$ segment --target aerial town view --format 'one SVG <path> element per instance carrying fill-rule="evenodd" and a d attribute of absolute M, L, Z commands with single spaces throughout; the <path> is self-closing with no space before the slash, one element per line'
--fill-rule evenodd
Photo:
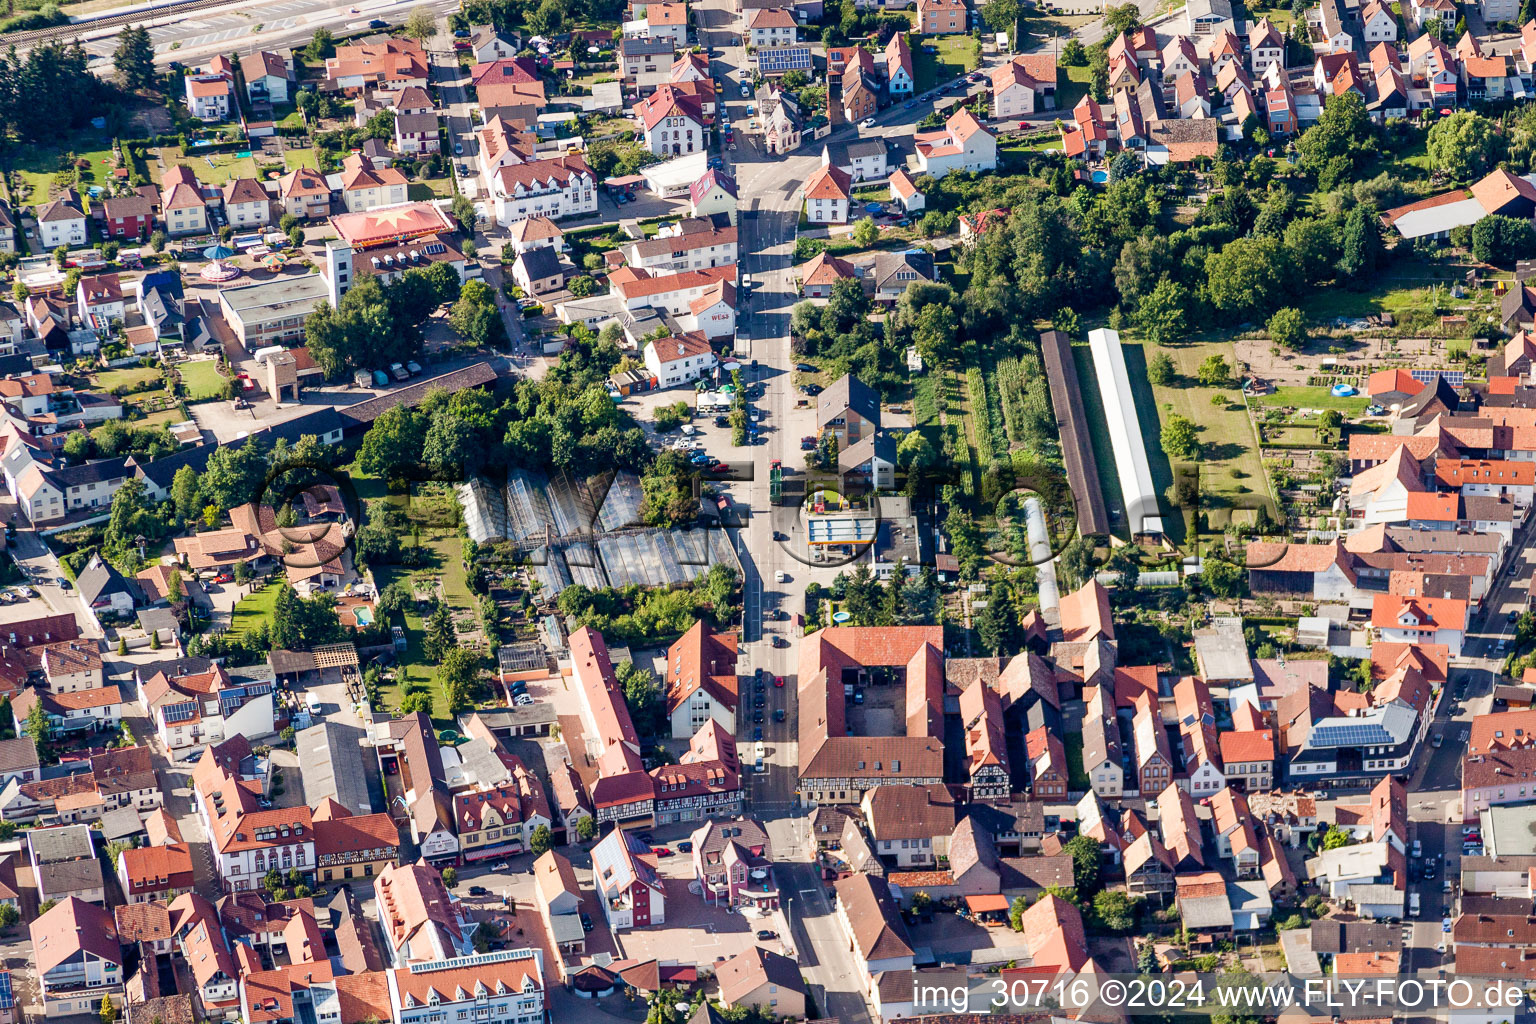
<path fill-rule="evenodd" d="M 1536 996 L 1536 0 L 242 0 L 8 0 L 0 17 L 0 1024 L 1171 1024 L 1534 1024 Z"/>

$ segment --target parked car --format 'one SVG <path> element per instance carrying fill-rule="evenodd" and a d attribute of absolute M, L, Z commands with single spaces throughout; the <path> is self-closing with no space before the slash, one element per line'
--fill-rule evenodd
<path fill-rule="evenodd" d="M 691 841 L 684 840 L 677 843 L 676 846 L 679 853 L 691 853 L 693 849 L 693 845 Z"/>
<path fill-rule="evenodd" d="M 382 19 L 376 19 L 378 18 L 370 20 L 369 27 L 373 29 L 383 29 L 388 27 L 388 22 Z"/>
<path fill-rule="evenodd" d="M 489 895 L 489 891 L 486 887 L 478 885 L 473 885 L 467 890 L 470 896 L 480 897 Z"/>
<path fill-rule="evenodd" d="M 593 922 L 589 914 L 583 911 L 580 915 L 581 924 L 585 932 L 589 932 L 593 930 L 594 926 Z"/>
<path fill-rule="evenodd" d="M 763 738 L 763 731 L 760 725 L 754 728 L 753 733 L 753 741 L 761 741 Z"/>
<path fill-rule="evenodd" d="M 73 584 L 66 578 L 61 576 L 57 578 L 57 585 L 63 590 L 68 591 L 73 589 Z"/>
<path fill-rule="evenodd" d="M 875 122 L 875 118 L 872 116 L 866 118 L 859 123 L 860 128 L 870 128 L 874 126 Z"/>
<path fill-rule="evenodd" d="M 493 870 L 499 872 L 505 872 L 510 871 L 510 864 L 506 861 L 501 861 L 493 865 Z"/>
<path fill-rule="evenodd" d="M 757 941 L 765 941 L 777 938 L 777 932 L 767 929 L 761 929 L 756 934 Z"/>
<path fill-rule="evenodd" d="M 668 857 L 673 855 L 674 851 L 668 847 L 664 846 L 655 846 L 651 848 L 652 854 L 658 857 Z"/>
<path fill-rule="evenodd" d="M 773 715 L 775 722 L 784 722 L 787 716 L 785 709 L 780 708 L 774 710 Z"/>
<path fill-rule="evenodd" d="M 785 685 L 785 680 L 783 676 L 775 676 L 774 685 L 779 688 L 783 688 Z M 788 613 L 780 609 L 778 617 L 783 618 L 788 618 Z"/>

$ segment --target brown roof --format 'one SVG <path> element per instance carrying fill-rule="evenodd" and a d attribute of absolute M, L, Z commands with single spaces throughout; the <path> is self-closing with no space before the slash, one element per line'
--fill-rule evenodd
<path fill-rule="evenodd" d="M 766 984 L 774 984 L 783 989 L 803 993 L 804 989 L 798 964 L 789 958 L 756 945 L 717 966 L 716 973 L 721 1001 L 729 1007 Z"/>
<path fill-rule="evenodd" d="M 870 832 L 878 840 L 930 839 L 951 834 L 956 825 L 956 802 L 945 786 L 941 784 L 924 786 L 896 785 L 875 787 L 865 795 L 865 804 Z"/>
<path fill-rule="evenodd" d="M 151 942 L 172 937 L 171 919 L 167 904 L 159 901 L 141 902 L 114 907 L 115 924 L 120 942 L 126 943 Z"/>
<path fill-rule="evenodd" d="M 837 899 L 852 927 L 854 940 L 866 962 L 871 961 L 911 956 L 913 952 L 904 922 L 884 880 L 863 874 L 856 874 L 837 881 L 835 887 Z"/>

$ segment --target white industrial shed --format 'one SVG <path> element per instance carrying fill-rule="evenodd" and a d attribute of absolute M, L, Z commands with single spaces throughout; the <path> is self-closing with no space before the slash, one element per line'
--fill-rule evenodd
<path fill-rule="evenodd" d="M 1153 483 L 1141 430 L 1118 333 L 1108 329 L 1096 329 L 1089 332 L 1090 347 L 1114 455 L 1128 523 L 1132 536 L 1143 534 L 1161 534 L 1163 530 L 1157 496 Z"/>

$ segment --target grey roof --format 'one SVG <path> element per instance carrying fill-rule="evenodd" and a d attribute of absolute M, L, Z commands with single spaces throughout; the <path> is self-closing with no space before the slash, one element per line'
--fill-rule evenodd
<path fill-rule="evenodd" d="M 145 830 L 143 821 L 137 809 L 130 805 L 107 811 L 102 818 L 102 838 L 109 841 L 123 839 L 133 836 L 144 834 Z"/>
<path fill-rule="evenodd" d="M 173 609 L 166 607 L 142 609 L 138 614 L 138 621 L 141 628 L 147 632 L 169 630 L 175 635 L 180 635 L 180 621 Z"/>
<path fill-rule="evenodd" d="M 59 899 L 69 895 L 103 888 L 103 875 L 100 861 L 94 859 L 41 864 L 37 871 L 40 891 L 45 899 Z"/>
<path fill-rule="evenodd" d="M 878 424 L 880 418 L 879 395 L 852 374 L 848 374 L 828 386 L 818 397 L 818 424 L 823 425 L 851 410 L 866 420 Z"/>
<path fill-rule="evenodd" d="M 561 274 L 558 256 L 552 246 L 540 246 L 526 250 L 518 256 L 518 262 L 529 281 L 537 281 L 556 276 Z"/>
<path fill-rule="evenodd" d="M 1382 905 L 1396 908 L 1400 911 L 1404 902 L 1404 892 L 1391 884 L 1377 883 L 1350 885 L 1348 899 L 1355 904 L 1357 908 L 1365 904 Z"/>
<path fill-rule="evenodd" d="M 927 282 L 935 279 L 934 264 L 934 254 L 925 249 L 907 249 L 902 252 L 888 252 L 876 253 L 874 260 L 874 285 L 880 290 L 891 278 L 904 270 L 911 270 Z"/>
<path fill-rule="evenodd" d="M 140 309 L 149 325 L 153 326 L 161 336 L 170 336 L 176 334 L 183 321 L 183 297 L 178 288 L 175 292 L 165 288 L 153 288 L 146 292 L 140 300 Z"/>
<path fill-rule="evenodd" d="M 82 597 L 89 606 L 102 597 L 120 593 L 125 593 L 136 600 L 138 595 L 135 586 L 126 579 L 98 554 L 94 555 L 78 575 L 76 582 Z"/>
<path fill-rule="evenodd" d="M 1233 10 L 1230 0 L 1187 0 L 1187 16 L 1191 21 L 1207 17 L 1216 16 L 1230 21 L 1233 17 Z"/>
<path fill-rule="evenodd" d="M 512 774 L 491 744 L 481 738 L 475 738 L 455 748 L 465 775 L 473 778 L 477 789 L 497 788 L 512 782 Z"/>
<path fill-rule="evenodd" d="M 1242 629 L 1241 618 L 1216 619 L 1215 628 L 1194 638 L 1197 660 L 1207 680 L 1247 682 L 1253 680 L 1253 670 Z"/>
<path fill-rule="evenodd" d="M 622 56 L 672 54 L 675 48 L 671 38 L 627 37 L 620 41 L 619 51 Z"/>
<path fill-rule="evenodd" d="M 440 125 L 438 114 L 433 113 L 423 114 L 397 114 L 395 118 L 395 127 L 398 135 L 422 134 L 432 134 L 436 133 Z"/>
<path fill-rule="evenodd" d="M 338 410 L 342 423 L 349 428 L 369 425 L 388 409 L 401 405 L 412 408 L 420 404 L 432 390 L 442 389 L 456 391 L 487 384 L 496 379 L 497 373 L 489 361 L 482 361 Z"/>
<path fill-rule="evenodd" d="M 896 442 L 887 434 L 882 431 L 867 435 L 853 445 L 846 448 L 840 453 L 838 459 L 839 469 L 844 472 L 849 472 L 869 462 L 873 456 L 891 465 L 896 465 Z"/>
<path fill-rule="evenodd" d="M 35 771 L 41 766 L 35 740 L 28 736 L 24 735 L 10 740 L 0 740 L 0 773 L 13 773 L 30 769 Z"/>
<path fill-rule="evenodd" d="M 373 812 L 361 750 L 365 730 L 345 724 L 328 721 L 299 732 L 296 737 L 296 748 L 306 801 L 311 806 L 326 798 L 332 799 L 355 814 L 368 814 Z"/>
<path fill-rule="evenodd" d="M 123 478 L 127 476 L 126 457 L 96 461 L 49 471 L 49 476 L 56 485 L 62 487 L 69 487 L 93 483 L 101 483 Z"/>
<path fill-rule="evenodd" d="M 1343 921 L 1335 919 L 1322 919 L 1312 923 L 1310 930 L 1313 952 L 1320 954 L 1334 954 L 1345 952 L 1399 951 L 1402 946 L 1401 932 L 1397 926 L 1364 921 Z"/>
<path fill-rule="evenodd" d="M 546 701 L 539 701 L 531 705 L 482 709 L 474 712 L 494 733 L 509 730 L 518 731 L 531 726 L 552 725 L 557 722 L 558 717 L 552 704 Z"/>
<path fill-rule="evenodd" d="M 1226 893 L 1218 896 L 1204 896 L 1178 899 L 1178 905 L 1185 929 L 1220 928 L 1231 928 L 1233 924 L 1232 910 Z"/>
<path fill-rule="evenodd" d="M 95 852 L 91 829 L 85 825 L 73 824 L 53 828 L 35 829 L 26 833 L 31 859 L 41 864 L 86 859 L 94 860 Z"/>

